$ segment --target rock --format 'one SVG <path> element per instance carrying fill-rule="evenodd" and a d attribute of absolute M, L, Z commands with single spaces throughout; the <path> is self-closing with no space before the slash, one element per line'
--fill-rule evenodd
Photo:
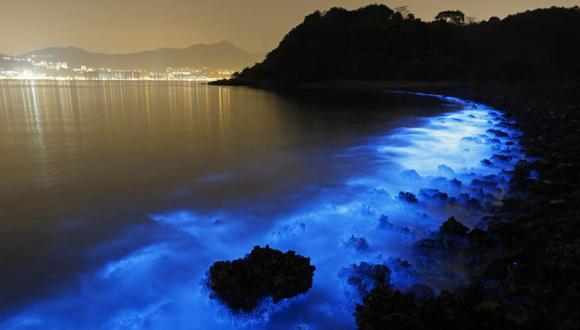
<path fill-rule="evenodd" d="M 381 264 L 375 265 L 364 262 L 353 265 L 347 268 L 343 268 L 338 275 L 347 279 L 348 284 L 354 286 L 361 295 L 362 296 L 369 294 L 370 291 L 379 286 L 384 286 L 389 287 L 391 284 L 391 270 L 386 266 Z"/>
<path fill-rule="evenodd" d="M 495 153 L 492 157 L 493 160 L 496 160 L 502 162 L 508 162 L 512 160 L 512 157 L 508 155 L 496 154 Z"/>
<path fill-rule="evenodd" d="M 293 250 L 285 253 L 267 246 L 263 248 L 257 246 L 244 258 L 231 261 L 220 261 L 213 264 L 209 270 L 208 284 L 214 298 L 218 299 L 231 309 L 242 312 L 249 312 L 256 308 L 264 299 L 270 297 L 275 303 L 288 298 L 305 293 L 311 288 L 315 267 L 310 264 L 310 259 L 296 254 Z"/>
<path fill-rule="evenodd" d="M 496 189 L 498 188 L 498 184 L 497 181 L 488 180 L 478 179 L 473 179 L 471 183 L 471 185 L 475 187 L 479 187 L 487 189 Z"/>
<path fill-rule="evenodd" d="M 423 302 L 427 300 L 433 300 L 435 297 L 435 291 L 430 287 L 426 285 L 422 284 L 414 284 L 406 291 L 410 294 L 412 294 L 414 299 L 415 303 L 419 303 Z"/>
<path fill-rule="evenodd" d="M 448 197 L 447 193 L 442 192 L 437 189 L 421 189 L 419 194 L 424 197 L 434 201 L 444 201 L 448 199 Z"/>
<path fill-rule="evenodd" d="M 358 330 L 399 329 L 414 330 L 425 329 L 421 323 L 418 306 L 414 302 L 411 296 L 385 287 L 377 287 L 363 299 L 363 304 L 357 305 L 355 314 Z"/>
<path fill-rule="evenodd" d="M 488 159 L 483 159 L 482 161 L 481 159 L 481 164 L 484 166 L 490 167 L 494 164 Z"/>
<path fill-rule="evenodd" d="M 453 185 L 457 187 L 461 187 L 462 186 L 462 182 L 459 180 L 455 178 L 450 181 Z"/>
<path fill-rule="evenodd" d="M 444 177 L 451 178 L 455 177 L 456 174 L 455 173 L 451 168 L 443 164 L 438 166 L 438 174 Z"/>
<path fill-rule="evenodd" d="M 498 137 L 510 137 L 508 136 L 510 135 L 503 131 L 495 129 L 488 129 L 487 132 L 492 134 Z"/>
<path fill-rule="evenodd" d="M 385 215 L 381 215 L 381 216 L 379 219 L 379 221 L 378 228 L 382 230 L 391 230 L 395 228 L 395 226 L 389 221 L 389 217 Z"/>
<path fill-rule="evenodd" d="M 498 280 L 502 280 L 506 279 L 509 275 L 509 264 L 502 260 L 494 260 L 487 265 L 484 269 L 483 274 L 485 278 L 490 279 Z"/>
<path fill-rule="evenodd" d="M 421 176 L 414 170 L 407 170 L 402 172 L 401 173 L 401 178 L 406 180 L 413 181 L 417 181 L 421 180 Z"/>
<path fill-rule="evenodd" d="M 345 243 L 345 247 L 346 247 L 360 253 L 370 251 L 370 246 L 365 238 L 352 235 Z"/>
<path fill-rule="evenodd" d="M 399 199 L 400 199 L 408 203 L 415 204 L 413 203 L 418 203 L 418 200 L 414 194 L 409 192 L 399 192 Z"/>
<path fill-rule="evenodd" d="M 465 237 L 469 231 L 469 228 L 464 225 L 452 216 L 440 226 L 439 233 L 439 237 Z"/>
<path fill-rule="evenodd" d="M 467 234 L 467 238 L 469 242 L 472 247 L 481 249 L 484 248 L 492 248 L 496 246 L 496 241 L 490 237 L 489 232 L 479 229 L 473 229 Z"/>

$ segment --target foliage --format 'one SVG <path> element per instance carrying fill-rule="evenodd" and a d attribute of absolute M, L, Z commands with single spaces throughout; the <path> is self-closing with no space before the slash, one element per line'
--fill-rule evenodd
<path fill-rule="evenodd" d="M 466 17 L 464 13 L 460 11 L 456 10 L 452 10 L 454 11 L 444 11 L 439 13 L 435 18 L 438 21 L 443 21 L 449 23 L 458 25 L 462 25 L 465 23 Z"/>
<path fill-rule="evenodd" d="M 561 8 L 539 9 L 510 16 L 502 20 L 494 17 L 488 21 L 476 23 L 461 13 L 450 11 L 439 14 L 440 19 L 433 22 L 424 22 L 417 19 L 404 8 L 393 10 L 383 5 L 372 5 L 352 11 L 336 8 L 308 15 L 303 22 L 287 34 L 276 49 L 269 53 L 263 62 L 245 70 L 239 75 L 238 80 L 316 81 L 341 79 L 388 80 L 438 80 L 526 82 L 537 80 L 548 81 L 580 81 L 580 11 L 576 8 Z M 472 24 L 463 24 L 466 20 Z"/>

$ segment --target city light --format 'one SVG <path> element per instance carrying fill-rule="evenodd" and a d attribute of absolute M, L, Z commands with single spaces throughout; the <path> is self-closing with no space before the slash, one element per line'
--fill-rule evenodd
<path fill-rule="evenodd" d="M 184 67 L 175 68 L 169 67 L 164 70 L 125 69 L 109 68 L 95 68 L 84 65 L 77 67 L 71 68 L 67 62 L 55 62 L 39 58 L 33 55 L 21 57 L 6 56 L 2 57 L 3 62 L 11 64 L 2 66 L 0 61 L 0 80 L 86 80 L 109 81 L 185 81 L 208 82 L 231 77 L 233 71 L 222 69 L 224 68 L 210 68 L 204 67 L 200 68 Z"/>

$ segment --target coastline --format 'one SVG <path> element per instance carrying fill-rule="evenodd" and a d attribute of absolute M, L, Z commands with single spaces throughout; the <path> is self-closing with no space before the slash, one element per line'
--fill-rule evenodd
<path fill-rule="evenodd" d="M 488 319 L 480 327 L 493 326 L 542 327 L 546 329 L 572 329 L 579 325 L 580 315 L 575 310 L 575 302 L 580 300 L 580 268 L 578 262 L 580 258 L 580 95 L 578 85 L 554 85 L 540 84 L 520 86 L 509 85 L 436 82 L 343 81 L 298 83 L 268 81 L 262 82 L 235 82 L 213 84 L 223 86 L 242 86 L 278 90 L 373 91 L 380 92 L 397 90 L 446 95 L 463 98 L 489 105 L 505 113 L 507 117 L 522 134 L 519 138 L 523 151 L 535 161 L 520 161 L 512 171 L 511 194 L 486 222 L 485 238 L 494 240 L 495 249 L 482 249 L 479 242 L 471 240 L 459 252 L 440 242 L 425 242 L 419 248 L 433 249 L 449 258 L 454 258 L 458 253 L 465 254 L 462 258 L 478 260 L 471 270 L 472 283 L 449 294 L 452 300 L 474 305 L 468 310 L 462 310 L 463 316 L 455 315 L 453 322 L 467 326 L 475 318 L 484 317 Z M 384 298 L 389 292 L 372 292 L 357 310 L 357 319 L 361 328 L 366 324 L 371 324 L 377 310 L 391 310 L 393 302 Z M 460 300 L 480 285 L 485 287 L 487 293 L 481 301 Z M 409 310 L 399 311 L 414 316 L 423 306 L 418 304 Z M 443 308 L 451 308 L 448 301 L 437 299 L 435 304 Z M 382 305 L 377 306 L 377 300 L 382 301 Z"/>

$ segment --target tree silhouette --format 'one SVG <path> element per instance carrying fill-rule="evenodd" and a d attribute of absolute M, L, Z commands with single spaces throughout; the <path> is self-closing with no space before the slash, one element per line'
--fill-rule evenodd
<path fill-rule="evenodd" d="M 262 80 L 293 81 L 315 81 L 340 79 L 381 80 L 463 81 L 508 82 L 558 81 L 575 82 L 580 79 L 580 11 L 576 8 L 560 8 L 540 9 L 509 16 L 504 19 L 491 18 L 487 21 L 465 24 L 467 19 L 463 13 L 452 11 L 441 13 L 436 22 L 425 22 L 405 16 L 405 10 L 395 11 L 383 5 L 374 5 L 351 11 L 339 8 L 333 8 L 325 12 L 316 12 L 306 17 L 303 23 L 291 30 L 263 62 L 244 70 L 235 80 L 239 82 Z"/>
<path fill-rule="evenodd" d="M 458 10 L 455 10 L 451 11 L 444 11 L 439 13 L 435 18 L 438 21 L 445 21 L 445 22 L 457 25 L 463 25 L 465 22 L 465 18 L 466 18 L 464 13 Z"/>

